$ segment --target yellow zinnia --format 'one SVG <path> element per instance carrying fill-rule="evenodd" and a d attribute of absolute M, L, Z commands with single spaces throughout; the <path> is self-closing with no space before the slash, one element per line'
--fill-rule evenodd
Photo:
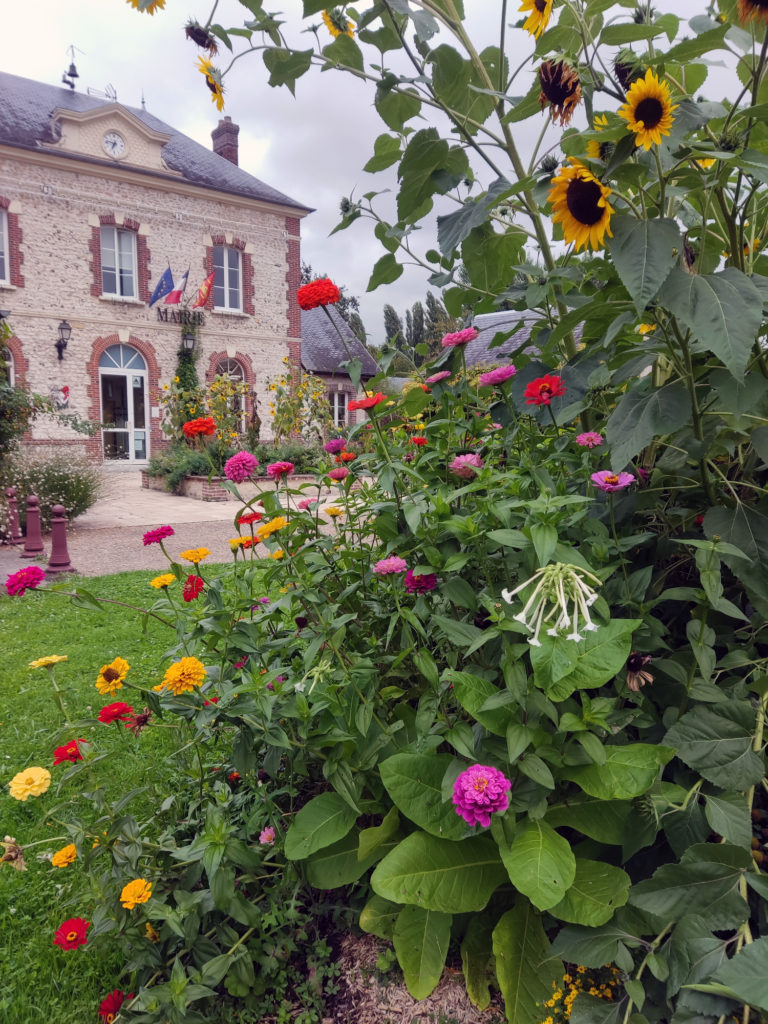
<path fill-rule="evenodd" d="M 287 525 L 288 521 L 285 516 L 280 516 L 274 518 L 260 527 L 256 531 L 256 535 L 261 542 Z"/>
<path fill-rule="evenodd" d="M 117 657 L 108 665 L 101 666 L 95 686 L 102 695 L 114 695 L 122 686 L 130 666 L 124 659 Z"/>
<path fill-rule="evenodd" d="M 565 242 L 575 243 L 577 251 L 587 245 L 594 250 L 603 247 L 605 234 L 612 237 L 609 225 L 613 209 L 607 201 L 612 191 L 601 183 L 583 164 L 572 158 L 570 167 L 563 168 L 559 174 L 553 177 L 553 187 L 548 196 L 553 208 L 552 221 L 561 223 Z"/>
<path fill-rule="evenodd" d="M 283 549 L 277 549 L 268 556 L 272 559 L 276 560 L 280 560 L 284 557 L 285 553 Z"/>
<path fill-rule="evenodd" d="M 152 883 L 143 878 L 139 878 L 133 880 L 125 885 L 121 892 L 120 901 L 122 906 L 127 909 L 132 910 L 138 905 L 145 903 L 149 900 L 152 894 Z"/>
<path fill-rule="evenodd" d="M 330 506 L 323 509 L 324 513 L 332 518 L 341 516 L 344 514 L 344 510 L 337 506 Z"/>
<path fill-rule="evenodd" d="M 69 844 L 54 853 L 51 859 L 52 866 L 59 868 L 63 868 L 73 863 L 77 856 L 77 851 L 74 844 Z"/>
<path fill-rule="evenodd" d="M 224 110 L 224 101 L 223 88 L 220 79 L 221 75 L 220 71 L 213 66 L 212 62 L 200 56 L 198 57 L 199 65 L 198 69 L 205 77 L 206 83 L 212 94 L 212 100 L 215 104 L 220 112 Z"/>
<path fill-rule="evenodd" d="M 210 555 L 210 550 L 204 547 L 186 550 L 180 553 L 179 557 L 196 565 Z"/>
<path fill-rule="evenodd" d="M 61 662 L 68 660 L 68 656 L 49 655 L 35 660 L 29 663 L 29 668 L 46 668 L 51 667 Z"/>
<path fill-rule="evenodd" d="M 167 573 L 156 577 L 150 581 L 150 586 L 156 589 L 161 589 L 166 588 L 176 581 L 176 577 L 171 573 Z"/>
<path fill-rule="evenodd" d="M 522 14 L 528 13 L 528 16 L 522 27 L 537 39 L 546 29 L 551 16 L 553 0 L 523 0 L 518 12 Z"/>
<path fill-rule="evenodd" d="M 171 665 L 166 671 L 162 683 L 153 689 L 159 690 L 166 689 L 171 691 L 176 696 L 191 691 L 196 687 L 201 686 L 206 677 L 205 666 L 197 659 L 193 657 L 184 657 L 178 662 Z"/>
<path fill-rule="evenodd" d="M 47 791 L 51 782 L 51 775 L 49 771 L 41 767 L 30 767 L 18 773 L 9 783 L 9 793 L 14 799 L 24 802 L 31 796 L 36 797 L 41 795 Z"/>
<path fill-rule="evenodd" d="M 633 83 L 627 93 L 627 101 L 617 112 L 627 122 L 629 130 L 634 132 L 637 145 L 649 150 L 652 144 L 661 144 L 661 136 L 669 136 L 673 120 L 672 111 L 677 109 L 677 105 L 672 104 L 668 84 L 659 80 L 651 68 L 648 68 L 644 77 Z"/>

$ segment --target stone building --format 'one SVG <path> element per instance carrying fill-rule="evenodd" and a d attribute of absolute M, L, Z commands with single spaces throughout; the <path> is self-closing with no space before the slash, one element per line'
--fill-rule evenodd
<path fill-rule="evenodd" d="M 302 340 L 301 361 L 303 369 L 324 381 L 335 426 L 339 428 L 356 423 L 355 410 L 348 410 L 349 401 L 357 397 L 353 383 L 342 364 L 348 360 L 359 359 L 361 366 L 361 387 L 380 371 L 378 364 L 334 307 L 327 307 L 301 311 L 301 326 Z"/>
<path fill-rule="evenodd" d="M 264 399 L 267 379 L 283 373 L 285 356 L 297 369 L 301 362 L 301 315 L 295 298 L 300 276 L 300 220 L 311 210 L 238 168 L 238 127 L 225 117 L 213 132 L 213 150 L 206 149 L 147 112 L 107 99 L 0 73 L 0 305 L 14 331 L 5 352 L 14 382 L 51 397 L 60 408 L 104 425 L 92 438 L 39 419 L 26 444 L 85 448 L 90 456 L 123 465 L 140 466 L 163 444 L 158 393 L 173 378 L 183 334 L 195 346 L 200 380 L 227 373 L 246 382 L 253 396 Z M 156 284 L 169 266 L 176 284 L 189 269 L 187 290 L 181 305 L 149 304 Z M 191 309 L 200 285 L 215 273 L 208 301 L 200 310 Z M 265 401 L 259 401 L 266 437 L 271 436 Z"/>

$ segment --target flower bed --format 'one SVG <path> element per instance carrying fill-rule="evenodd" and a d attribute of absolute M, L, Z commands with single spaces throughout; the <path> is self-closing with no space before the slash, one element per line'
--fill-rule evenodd
<path fill-rule="evenodd" d="M 215 476 L 210 479 L 206 476 L 191 475 L 185 478 L 181 483 L 177 492 L 178 495 L 208 502 L 222 502 L 237 501 L 234 495 L 221 486 L 226 482 L 226 477 L 220 476 Z M 141 470 L 141 476 L 142 488 L 170 493 L 165 484 L 165 477 L 151 475 L 145 470 Z M 250 480 L 250 486 L 258 493 L 273 490 L 275 486 L 273 480 L 268 477 L 261 477 Z M 294 477 L 298 481 L 312 481 L 315 477 L 308 475 Z"/>

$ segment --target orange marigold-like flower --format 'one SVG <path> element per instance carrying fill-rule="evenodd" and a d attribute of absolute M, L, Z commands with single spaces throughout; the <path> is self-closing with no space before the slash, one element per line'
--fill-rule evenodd
<path fill-rule="evenodd" d="M 138 905 L 146 903 L 150 898 L 152 894 L 152 883 L 143 878 L 137 878 L 126 884 L 121 891 L 120 901 L 122 906 L 127 909 L 132 910 Z"/>
<path fill-rule="evenodd" d="M 297 294 L 297 300 L 301 309 L 306 310 L 337 303 L 341 297 L 340 289 L 328 278 L 321 278 L 299 287 Z"/>
<path fill-rule="evenodd" d="M 171 691 L 175 697 L 202 685 L 206 677 L 205 666 L 195 657 L 184 657 L 178 662 L 171 665 L 166 671 L 161 686 L 157 689 L 166 689 Z"/>
<path fill-rule="evenodd" d="M 54 853 L 51 859 L 52 866 L 59 868 L 63 868 L 69 865 L 75 861 L 77 857 L 77 851 L 74 844 L 69 844 Z"/>

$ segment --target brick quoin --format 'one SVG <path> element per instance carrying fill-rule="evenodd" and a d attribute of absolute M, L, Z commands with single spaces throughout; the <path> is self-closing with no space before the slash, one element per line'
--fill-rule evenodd
<path fill-rule="evenodd" d="M 289 338 L 288 346 L 288 355 L 292 382 L 295 387 L 300 379 L 301 373 L 301 313 L 297 299 L 297 293 L 300 283 L 300 220 L 295 217 L 285 217 L 285 230 L 288 236 L 286 250 L 286 279 L 287 287 L 286 294 L 288 329 L 287 333 Z"/>
<path fill-rule="evenodd" d="M 108 336 L 96 338 L 93 344 L 90 358 L 86 364 L 86 373 L 88 377 L 88 395 L 90 402 L 88 417 L 98 423 L 101 419 L 101 409 L 99 385 L 99 359 L 106 349 L 113 345 L 125 344 L 137 350 L 144 358 L 147 368 L 147 385 L 148 397 L 147 408 L 149 435 L 149 448 L 150 454 L 159 452 L 165 447 L 160 418 L 152 418 L 151 408 L 159 391 L 160 372 L 154 347 L 130 334 L 128 342 L 122 342 L 116 333 Z M 86 450 L 89 458 L 103 462 L 103 455 L 101 431 L 95 435 L 89 436 L 86 442 Z"/>
<path fill-rule="evenodd" d="M 21 245 L 23 241 L 23 233 L 19 223 L 19 217 L 16 213 L 7 212 L 7 218 L 9 249 L 8 257 L 9 261 L 10 283 L 13 287 L 23 288 L 25 283 L 21 269 L 24 259 L 24 255 L 21 249 Z M 0 209 L 8 210 L 11 202 L 8 198 L 0 196 Z"/>

